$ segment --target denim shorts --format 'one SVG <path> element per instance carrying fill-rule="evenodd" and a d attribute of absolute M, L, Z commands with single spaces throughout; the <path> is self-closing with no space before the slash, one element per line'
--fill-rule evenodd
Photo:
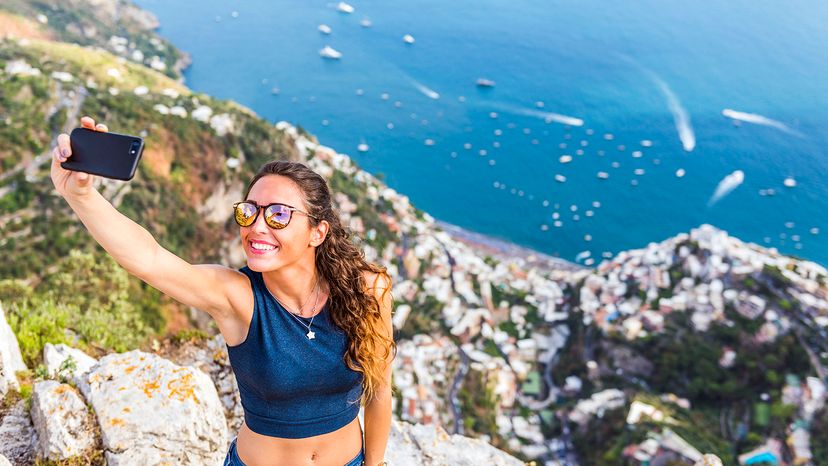
<path fill-rule="evenodd" d="M 246 466 L 244 462 L 240 458 L 237 453 L 236 446 L 236 442 L 237 438 L 234 438 L 231 443 L 227 454 L 224 461 L 223 466 Z M 362 466 L 364 463 L 364 446 L 357 455 L 357 456 L 343 466 Z"/>

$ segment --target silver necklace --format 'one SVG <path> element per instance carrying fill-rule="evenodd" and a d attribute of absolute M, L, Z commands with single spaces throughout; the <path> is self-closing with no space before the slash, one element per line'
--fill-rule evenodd
<path fill-rule="evenodd" d="M 301 320 L 283 304 L 276 297 L 272 292 L 268 289 L 269 294 L 292 316 L 302 325 L 307 328 L 308 332 L 306 335 L 309 340 L 315 339 L 315 333 L 311 329 L 312 324 L 315 317 L 316 305 L 318 301 L 319 291 L 318 286 L 315 286 L 316 290 L 316 296 L 314 300 L 314 304 L 313 308 L 312 313 L 314 313 L 309 324 L 306 324 Z M 319 281 L 317 277 L 316 285 L 318 285 Z M 308 302 L 306 300 L 305 304 Z M 302 308 L 305 306 L 303 304 Z M 301 307 L 300 310 L 301 313 Z"/>

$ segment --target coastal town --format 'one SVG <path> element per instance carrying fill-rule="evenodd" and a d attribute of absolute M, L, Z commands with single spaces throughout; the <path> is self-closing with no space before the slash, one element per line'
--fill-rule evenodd
<path fill-rule="evenodd" d="M 491 256 L 480 253 L 485 250 L 496 256 L 496 248 L 465 243 L 434 227 L 435 221 L 427 215 L 416 216 L 406 197 L 388 188 L 376 189 L 370 176 L 350 165 L 347 157 L 297 136 L 297 146 L 313 155 L 309 162 L 321 173 L 339 169 L 366 183 L 368 196 L 373 202 L 389 201 L 395 215 L 384 217 L 390 230 L 403 238 L 401 246 L 391 242 L 382 252 L 365 245 L 366 255 L 390 264 L 389 271 L 395 279 L 395 328 L 401 331 L 432 298 L 438 309 L 427 317 L 437 319 L 443 332 L 417 333 L 399 342 L 394 381 L 399 390 L 396 411 L 401 420 L 443 426 L 446 430 L 462 433 L 473 423 L 463 419 L 457 390 L 470 371 L 486 381 L 496 402 L 496 433 L 510 450 L 551 465 L 575 464 L 569 432 L 549 439 L 542 428 L 557 419 L 583 426 L 611 409 L 627 409 L 626 424 L 634 425 L 647 420 L 661 424 L 642 444 L 630 444 L 623 455 L 642 464 L 666 455 L 695 463 L 704 453 L 669 428 L 668 406 L 691 409 L 689 400 L 664 393 L 654 405 L 639 399 L 635 393 L 612 388 L 590 394 L 581 392 L 586 380 L 572 374 L 557 386 L 550 375 L 570 336 L 567 320 L 577 311 L 584 324 L 631 342 L 662 333 L 670 314 L 686 313 L 695 332 L 707 332 L 713 324 L 732 324 L 729 309 L 757 325 L 756 343 L 769 343 L 783 334 L 796 333 L 807 350 L 816 375 L 801 380 L 790 374 L 781 400 L 797 411 L 786 438 L 770 439 L 753 451 L 740 456 L 740 464 L 752 464 L 760 457 L 786 464 L 780 445 L 788 445 L 794 464 L 811 464 L 808 424 L 825 403 L 828 309 L 825 284 L 828 271 L 821 265 L 779 254 L 774 250 L 743 242 L 708 224 L 638 250 L 625 251 L 591 269 L 535 257 Z M 376 233 L 365 230 L 354 204 L 340 197 L 340 210 L 355 232 L 370 238 Z M 741 355 L 726 346 L 721 349 L 720 368 L 730 368 Z M 605 368 L 592 359 L 584 361 L 586 378 L 597 378 Z"/>

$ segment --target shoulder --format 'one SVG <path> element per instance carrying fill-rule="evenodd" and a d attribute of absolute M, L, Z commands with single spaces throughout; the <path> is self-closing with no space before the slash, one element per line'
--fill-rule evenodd
<path fill-rule="evenodd" d="M 252 315 L 255 299 L 253 289 L 254 285 L 253 283 L 254 279 L 251 270 L 245 267 L 240 269 L 225 268 L 224 279 L 223 285 L 229 298 L 233 312 L 233 317 L 248 320 L 249 316 Z"/>

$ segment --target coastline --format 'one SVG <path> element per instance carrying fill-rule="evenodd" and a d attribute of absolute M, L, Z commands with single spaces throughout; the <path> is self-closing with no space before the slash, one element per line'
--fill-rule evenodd
<path fill-rule="evenodd" d="M 588 269 L 584 266 L 561 258 L 556 257 L 498 238 L 469 230 L 435 218 L 435 224 L 455 239 L 478 251 L 501 260 L 520 258 L 526 261 L 530 265 L 549 270 L 561 270 L 576 271 Z"/>

